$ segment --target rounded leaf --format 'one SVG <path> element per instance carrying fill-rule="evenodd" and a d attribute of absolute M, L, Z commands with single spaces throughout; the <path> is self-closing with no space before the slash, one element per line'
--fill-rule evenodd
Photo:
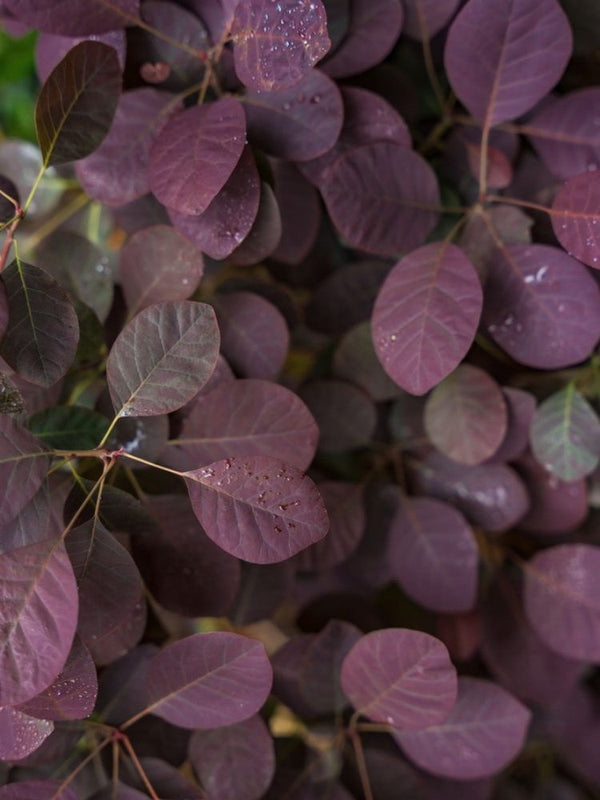
<path fill-rule="evenodd" d="M 426 41 L 436 35 L 450 20 L 459 4 L 459 0 L 403 0 L 405 12 L 405 18 L 403 28 L 403 33 L 419 41 Z"/>
<path fill-rule="evenodd" d="M 54 725 L 52 721 L 35 718 L 15 708 L 3 707 L 0 711 L 0 758 L 7 761 L 15 761 L 25 758 L 39 748 L 44 741 L 54 731 Z M 0 797 L 18 797 L 29 800 L 33 800 L 36 795 L 28 794 L 5 795 L 0 788 Z M 38 796 L 46 800 L 51 794 L 40 795 Z"/>
<path fill-rule="evenodd" d="M 260 188 L 260 197 L 258 209 L 254 222 L 247 236 L 231 253 L 230 259 L 233 264 L 240 266 L 247 266 L 255 264 L 268 257 L 277 246 L 281 238 L 282 230 L 282 224 L 281 215 L 275 194 L 267 182 L 262 181 Z"/>
<path fill-rule="evenodd" d="M 0 498 L 0 525 L 4 525 L 16 517 L 27 505 L 42 485 L 50 464 L 50 458 L 38 440 L 6 414 L 0 414 L 0 484 L 3 488 Z"/>
<path fill-rule="evenodd" d="M 78 0 L 4 0 L 3 5 L 22 23 L 45 32 L 69 36 L 79 36 L 109 31 L 135 22 L 139 17 L 139 0 L 110 0 L 110 5 L 101 0 L 92 0 L 84 5 Z"/>
<path fill-rule="evenodd" d="M 37 37 L 35 48 L 35 58 L 37 74 L 42 82 L 46 80 L 52 71 L 67 53 L 71 49 L 81 42 L 83 38 L 40 33 Z M 103 43 L 115 49 L 121 68 L 125 67 L 126 38 L 124 29 L 119 29 L 100 34 L 93 34 L 84 38 L 89 38 Z"/>
<path fill-rule="evenodd" d="M 600 172 L 586 172 L 569 178 L 556 195 L 552 206 L 553 210 L 551 217 L 553 229 L 559 241 L 570 254 L 589 266 L 600 269 Z"/>

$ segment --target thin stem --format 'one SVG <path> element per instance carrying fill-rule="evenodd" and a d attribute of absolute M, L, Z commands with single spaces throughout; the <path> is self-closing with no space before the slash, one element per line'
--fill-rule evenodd
<path fill-rule="evenodd" d="M 365 800 L 374 800 L 374 798 L 371 787 L 363 748 L 359 733 L 355 727 L 350 727 L 347 732 L 352 744 L 354 751 Z"/>
<path fill-rule="evenodd" d="M 13 205 L 17 214 L 18 214 L 19 208 L 19 202 L 14 198 L 10 195 L 5 192 L 1 189 L 0 190 L 0 196 L 4 197 L 7 200 Z"/>
<path fill-rule="evenodd" d="M 108 737 L 104 740 L 89 753 L 86 757 L 67 777 L 59 786 L 56 791 L 52 796 L 51 800 L 59 800 L 64 790 L 69 785 L 79 772 L 85 768 L 89 762 L 97 756 L 99 752 L 111 742 L 111 737 Z"/>
<path fill-rule="evenodd" d="M 16 216 L 11 224 L 6 231 L 5 240 L 0 255 L 0 273 L 4 268 L 12 245 L 14 241 L 14 234 L 22 218 L 22 213 Z"/>
<path fill-rule="evenodd" d="M 126 476 L 131 484 L 134 490 L 136 495 L 141 502 L 145 501 L 146 496 L 137 479 L 132 469 L 128 467 L 124 467 L 124 471 Z"/>
<path fill-rule="evenodd" d="M 179 477 L 183 477 L 185 474 L 185 472 L 178 471 L 133 455 L 126 452 L 120 453 L 121 457 L 128 458 L 130 459 L 146 465 L 147 466 L 170 473 Z"/>
<path fill-rule="evenodd" d="M 116 425 L 121 418 L 118 413 L 113 419 L 110 424 L 104 435 L 98 445 L 98 450 L 104 446 L 113 430 Z"/>
<path fill-rule="evenodd" d="M 28 210 L 41 181 L 43 178 L 47 167 L 47 163 L 45 161 L 41 166 L 36 178 L 23 207 L 23 215 L 25 215 Z"/>
<path fill-rule="evenodd" d="M 127 750 L 129 755 L 149 794 L 152 800 L 160 800 L 146 774 L 128 737 L 124 735 L 121 740 Z"/>
<path fill-rule="evenodd" d="M 85 508 L 87 504 L 99 486 L 103 485 L 108 470 L 113 465 L 109 464 L 106 464 L 102 474 L 90 490 L 76 511 L 68 524 L 62 533 L 58 541 L 58 542 L 63 541 L 68 534 L 74 527 L 79 517 Z"/>
<path fill-rule="evenodd" d="M 492 194 L 487 196 L 486 200 L 490 201 L 529 208 L 547 213 L 548 215 L 552 215 L 558 213 L 553 209 L 537 203 L 501 195 Z"/>
<path fill-rule="evenodd" d="M 419 20 L 419 25 L 422 41 L 422 49 L 424 61 L 429 80 L 441 110 L 443 111 L 445 106 L 445 98 L 436 72 L 432 54 L 429 33 L 426 23 L 426 19 L 424 15 L 421 1 L 417 0 L 417 12 Z"/>

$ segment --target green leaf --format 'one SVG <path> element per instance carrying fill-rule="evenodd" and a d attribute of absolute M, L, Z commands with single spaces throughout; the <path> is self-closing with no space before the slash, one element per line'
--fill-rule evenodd
<path fill-rule="evenodd" d="M 32 416 L 28 422 L 28 428 L 36 437 L 44 442 L 51 448 L 67 450 L 86 450 L 95 448 L 107 429 L 109 422 L 104 416 L 87 408 L 75 406 L 59 406 L 40 411 Z"/>

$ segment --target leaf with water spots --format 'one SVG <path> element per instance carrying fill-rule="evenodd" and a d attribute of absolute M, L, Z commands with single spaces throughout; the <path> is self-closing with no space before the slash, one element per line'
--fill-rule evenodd
<path fill-rule="evenodd" d="M 570 254 L 589 266 L 600 270 L 600 172 L 592 171 L 573 176 L 561 187 L 553 202 L 551 219 L 554 231 L 559 241 Z"/>

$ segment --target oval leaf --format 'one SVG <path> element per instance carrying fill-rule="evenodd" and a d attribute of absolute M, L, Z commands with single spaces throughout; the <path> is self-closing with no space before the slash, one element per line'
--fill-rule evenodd
<path fill-rule="evenodd" d="M 589 266 L 600 269 L 600 172 L 586 172 L 568 179 L 556 196 L 553 203 L 552 224 L 556 236 L 565 249 L 572 255 Z"/>
<path fill-rule="evenodd" d="M 69 36 L 79 36 L 109 31 L 135 22 L 139 17 L 139 0 L 93 0 L 82 5 L 80 0 L 4 0 L 3 5 L 14 14 L 17 19 L 29 26 L 45 32 Z"/>
<path fill-rule="evenodd" d="M 39 441 L 7 415 L 0 413 L 0 483 L 2 490 L 0 497 L 0 525 L 4 525 L 17 516 L 33 497 L 41 486 L 49 467 L 50 459 Z"/>
<path fill-rule="evenodd" d="M 447 649 L 440 641 L 425 633 L 402 629 L 384 629 L 365 635 L 352 648 L 343 662 L 341 676 L 342 688 L 358 712 L 375 722 L 386 723 L 402 729 L 417 730 L 438 724 L 447 718 L 456 700 L 457 684 L 456 672 L 450 661 Z"/>
<path fill-rule="evenodd" d="M 194 512 L 210 538 L 231 555 L 253 563 L 275 563 L 288 558 L 324 537 L 329 527 L 328 519 L 324 504 L 314 483 L 297 469 L 271 457 L 256 456 L 251 458 L 228 458 L 200 469 L 184 473 Z"/>
<path fill-rule="evenodd" d="M 34 752 L 54 730 L 53 721 L 37 719 L 15 708 L 0 708 L 0 756 L 3 760 L 12 761 L 22 759 Z M 41 795 L 27 794 L 6 794 L 0 789 L 0 797 L 21 798 L 31 800 L 36 796 L 46 799 L 52 795 L 48 794 Z"/>
<path fill-rule="evenodd" d="M 113 345 L 107 361 L 107 379 L 112 400 L 118 416 L 151 416 L 175 411 L 193 398 L 211 376 L 217 360 L 220 336 L 212 307 L 202 303 L 182 301 L 156 304 L 141 312 L 123 330 Z"/>

